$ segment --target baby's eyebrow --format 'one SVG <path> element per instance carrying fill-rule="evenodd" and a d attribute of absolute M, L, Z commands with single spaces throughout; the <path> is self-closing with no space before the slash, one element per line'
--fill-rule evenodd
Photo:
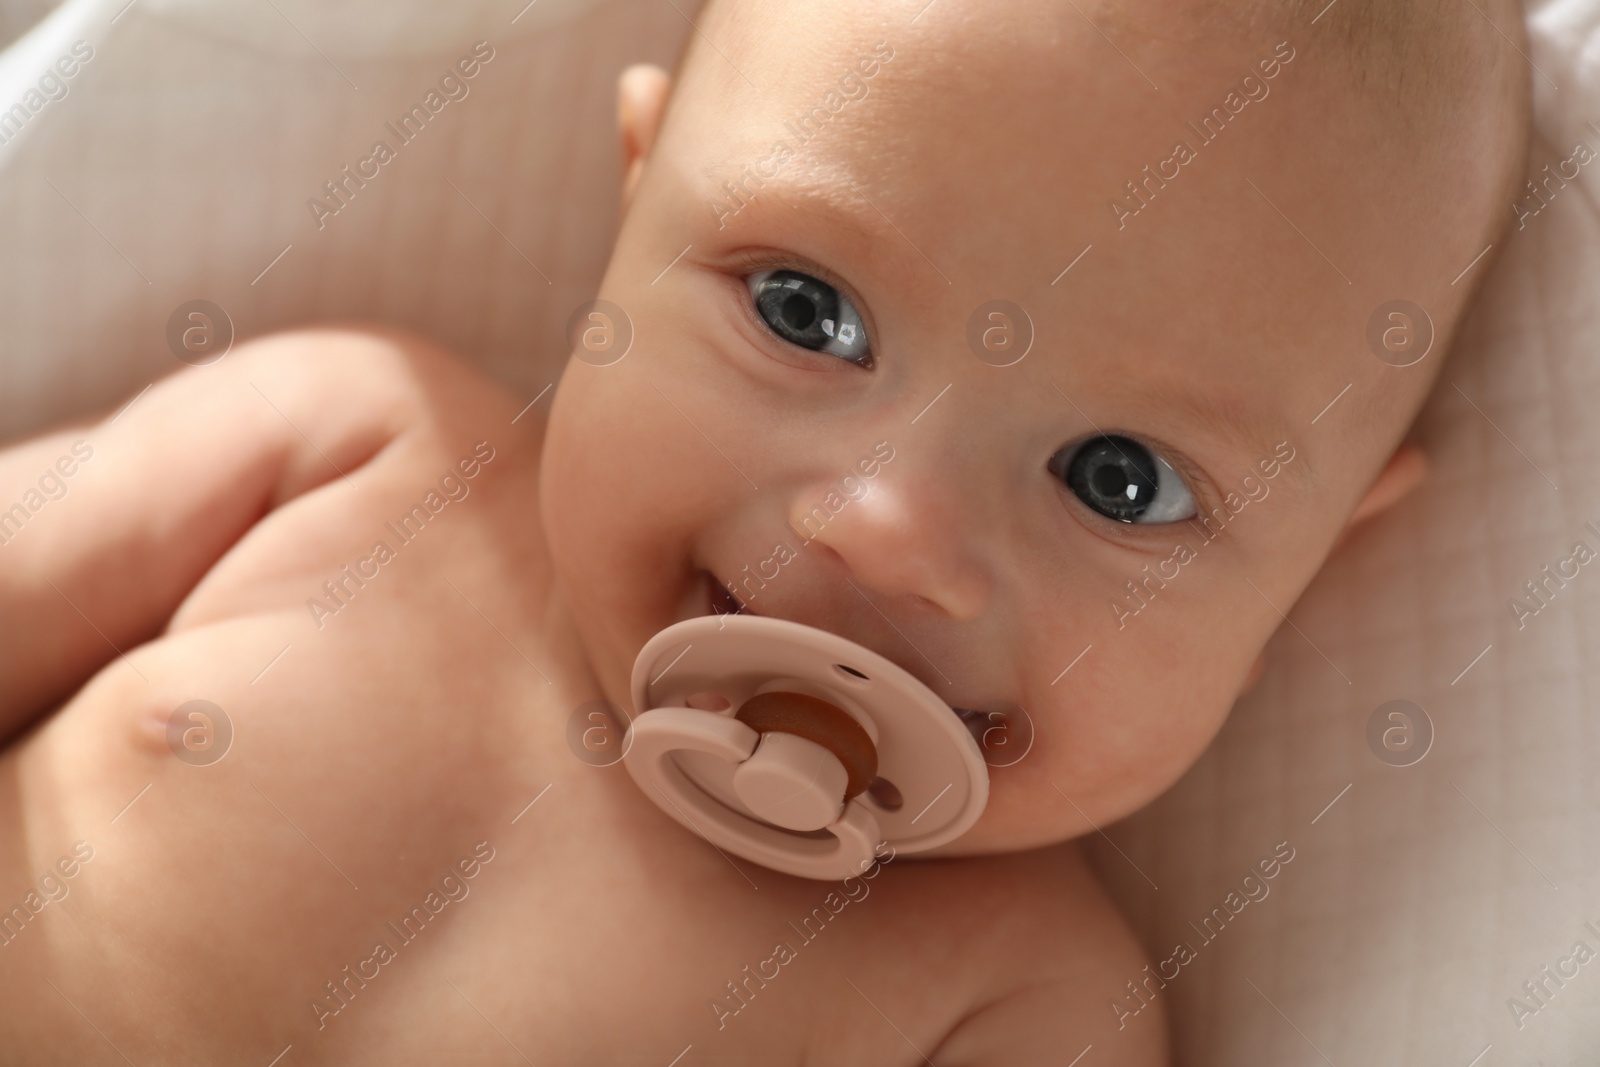
<path fill-rule="evenodd" d="M 753 216 L 761 219 L 763 225 L 792 225 L 796 215 L 803 215 L 808 225 L 824 222 L 832 233 L 847 240 L 849 257 L 853 263 L 886 258 L 912 263 L 922 261 L 874 199 L 844 172 L 817 164 L 800 173 L 791 173 L 769 180 L 752 191 L 729 225 L 748 224 Z"/>

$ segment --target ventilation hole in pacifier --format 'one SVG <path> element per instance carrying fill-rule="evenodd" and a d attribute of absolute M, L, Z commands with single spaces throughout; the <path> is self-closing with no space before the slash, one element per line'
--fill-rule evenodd
<path fill-rule="evenodd" d="M 887 779 L 876 776 L 868 786 L 866 792 L 880 808 L 888 812 L 897 812 L 903 805 L 903 798 L 897 787 Z"/>
<path fill-rule="evenodd" d="M 867 675 L 856 669 L 846 665 L 837 663 L 833 665 L 835 670 L 845 676 L 847 680 L 864 682 L 870 680 Z"/>
<path fill-rule="evenodd" d="M 690 694 L 685 700 L 686 706 L 698 710 L 710 712 L 723 712 L 732 706 L 730 700 L 721 693 L 707 691 Z"/>

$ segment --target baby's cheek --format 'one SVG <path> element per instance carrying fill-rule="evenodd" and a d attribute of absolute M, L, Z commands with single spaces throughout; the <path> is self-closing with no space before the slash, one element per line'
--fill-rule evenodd
<path fill-rule="evenodd" d="M 1101 634 L 1087 642 L 1081 658 L 1054 682 L 1036 688 L 1034 711 L 1039 732 L 1038 753 L 1045 757 L 1060 788 L 1079 790 L 1073 798 L 1096 823 L 1122 817 L 1146 803 L 1180 776 L 1199 756 L 1228 713 L 1233 700 L 1226 678 L 1230 669 L 1216 648 L 1202 648 L 1203 637 L 1166 634 L 1152 628 L 1146 633 Z"/>

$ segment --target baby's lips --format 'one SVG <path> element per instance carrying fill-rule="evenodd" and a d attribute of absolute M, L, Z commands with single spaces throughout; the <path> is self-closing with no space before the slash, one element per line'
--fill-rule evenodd
<path fill-rule="evenodd" d="M 1021 761 L 1032 749 L 1034 738 L 1034 726 L 1031 716 L 1020 705 L 1005 701 L 985 702 L 984 710 L 961 707 L 951 707 L 968 729 L 983 755 L 985 762 L 992 768 L 1010 767 Z"/>
<path fill-rule="evenodd" d="M 707 586 L 707 602 L 711 615 L 726 615 L 749 611 L 748 607 L 726 586 L 712 573 L 712 572 L 708 570 L 702 572 Z"/>

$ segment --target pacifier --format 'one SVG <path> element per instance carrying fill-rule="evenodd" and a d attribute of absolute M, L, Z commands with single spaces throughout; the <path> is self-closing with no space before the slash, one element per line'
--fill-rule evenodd
<path fill-rule="evenodd" d="M 988 801 L 988 768 L 966 725 L 935 693 L 893 662 L 840 636 L 785 619 L 729 614 L 698 617 L 666 627 L 645 644 L 634 664 L 631 687 L 634 707 L 646 709 L 630 723 L 623 761 L 634 780 L 669 816 L 728 853 L 801 878 L 839 880 L 867 869 L 881 843 L 901 854 L 927 850 L 957 838 L 976 822 Z"/>

